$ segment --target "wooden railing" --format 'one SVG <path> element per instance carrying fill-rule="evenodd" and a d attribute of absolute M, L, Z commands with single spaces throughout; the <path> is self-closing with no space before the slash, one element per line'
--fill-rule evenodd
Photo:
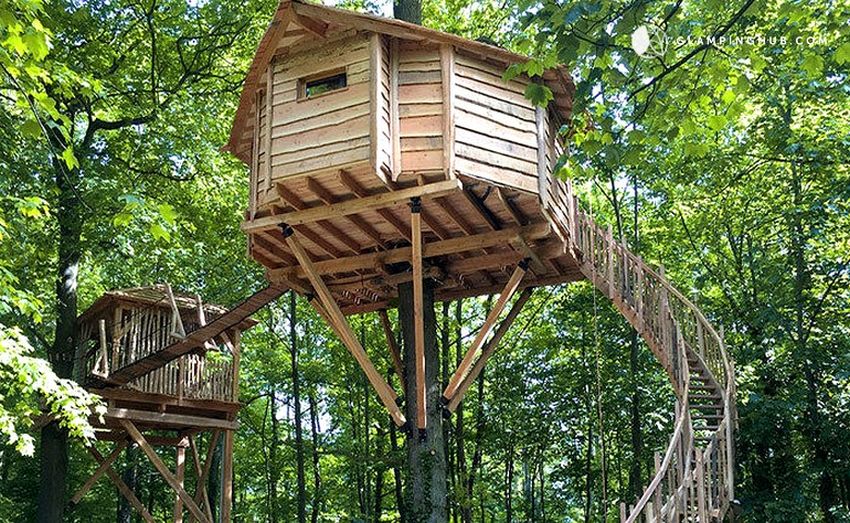
<path fill-rule="evenodd" d="M 86 353 L 85 369 L 88 375 L 108 381 L 114 372 L 159 352 L 181 338 L 175 337 L 172 313 L 166 309 L 152 307 L 134 310 L 125 310 L 120 316 L 116 315 L 107 333 L 106 321 L 101 320 L 98 334 L 87 331 L 82 333 L 81 339 L 90 340 L 91 348 Z M 234 373 L 232 346 L 226 350 L 209 340 L 199 351 L 185 354 L 126 383 L 127 388 L 147 393 L 168 395 L 183 399 L 237 401 Z M 184 320 L 185 327 L 193 331 L 201 325 Z"/>
<path fill-rule="evenodd" d="M 548 193 L 541 196 L 545 212 L 549 214 L 586 277 L 609 298 L 644 339 L 668 374 L 676 396 L 676 423 L 663 459 L 656 459 L 654 475 L 644 493 L 631 508 L 621 507 L 621 520 L 628 523 L 639 521 L 721 521 L 734 498 L 734 456 L 735 392 L 734 371 L 722 338 L 697 307 L 669 283 L 662 268 L 654 270 L 628 249 L 622 241 L 615 241 L 611 229 L 603 230 L 582 210 L 569 182 L 550 177 L 544 185 Z M 693 423 L 689 392 L 691 372 L 705 368 L 711 383 L 715 384 L 720 396 L 714 400 L 721 415 L 717 428 L 708 433 Z M 706 443 L 704 447 L 696 446 L 697 434 Z"/>

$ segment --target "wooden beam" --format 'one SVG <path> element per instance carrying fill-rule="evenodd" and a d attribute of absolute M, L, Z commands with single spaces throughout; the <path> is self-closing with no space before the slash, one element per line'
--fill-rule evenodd
<path fill-rule="evenodd" d="M 156 453 L 133 423 L 127 420 L 122 420 L 121 423 L 129 435 L 140 447 L 160 474 L 177 494 L 182 501 L 193 516 L 202 522 L 208 523 L 212 523 L 202 511 L 191 497 L 179 483 Z"/>
<path fill-rule="evenodd" d="M 380 309 L 378 313 L 387 342 L 391 357 L 394 369 L 401 385 L 401 390 L 406 390 L 404 375 L 403 365 L 400 354 L 400 349 L 396 340 L 386 309 Z"/>
<path fill-rule="evenodd" d="M 537 223 L 530 225 L 449 239 L 425 244 L 423 248 L 423 258 L 443 256 L 455 253 L 504 245 L 517 236 L 523 236 L 528 242 L 546 237 L 550 234 L 551 226 L 547 223 Z M 312 267 L 318 275 L 323 275 L 367 269 L 372 269 L 378 265 L 385 265 L 410 261 L 412 254 L 411 247 L 402 247 L 383 252 L 366 254 L 345 258 L 315 262 Z M 294 276 L 298 278 L 307 277 L 303 267 L 285 268 L 266 272 L 267 278 L 273 282 L 279 282 L 276 276 L 281 275 L 288 277 Z"/>
<path fill-rule="evenodd" d="M 145 424 L 149 424 L 157 428 L 172 427 L 205 428 L 235 430 L 237 427 L 237 422 L 220 419 L 189 415 L 165 413 L 123 408 L 108 408 L 104 418 L 109 419 L 117 419 L 123 426 L 123 422 L 131 420 Z"/>
<path fill-rule="evenodd" d="M 197 445 L 193 436 L 190 436 L 189 443 L 193 454 L 193 458 L 196 474 L 196 491 L 193 499 L 198 506 L 203 506 L 209 518 L 212 519 L 211 507 L 208 494 L 206 488 L 207 482 L 211 469 L 213 455 L 219 439 L 221 431 L 214 431 L 211 436 L 208 444 L 206 457 L 202 466 L 200 460 L 200 454 Z"/>
<path fill-rule="evenodd" d="M 405 419 L 396 403 L 397 395 L 377 371 L 349 325 L 338 305 L 304 249 L 294 235 L 294 230 L 288 227 L 284 232 L 291 250 L 296 257 L 311 283 L 324 309 L 325 314 L 337 334 L 360 365 L 375 390 L 397 425 L 401 426 L 405 423 Z"/>
<path fill-rule="evenodd" d="M 498 218 L 496 216 L 486 205 L 483 200 L 476 195 L 469 189 L 464 189 L 463 195 L 476 212 L 487 224 L 491 230 L 498 230 L 502 228 Z"/>
<path fill-rule="evenodd" d="M 114 448 L 106 458 L 99 460 L 99 465 L 91 476 L 72 497 L 70 502 L 76 506 L 80 501 L 93 486 L 107 471 L 118 457 L 123 450 L 128 446 L 126 440 L 122 440 L 117 443 Z"/>
<path fill-rule="evenodd" d="M 293 21 L 298 25 L 313 34 L 319 37 L 324 37 L 328 28 L 328 24 L 322 21 L 306 16 L 294 13 Z"/>
<path fill-rule="evenodd" d="M 413 271 L 413 307 L 416 396 L 417 428 L 421 431 L 427 429 L 427 398 L 425 382 L 425 352 L 423 299 L 424 301 L 422 254 L 421 202 L 418 198 L 411 201 L 411 216 L 412 256 L 411 263 Z"/>
<path fill-rule="evenodd" d="M 451 378 L 443 394 L 444 401 L 448 402 L 456 392 L 461 381 L 466 375 L 478 351 L 481 347 L 507 303 L 516 291 L 527 271 L 527 263 L 524 259 L 517 267 L 503 289 L 495 305 L 488 315 L 485 321 L 457 369 Z"/>
<path fill-rule="evenodd" d="M 449 401 L 446 408 L 451 412 L 455 412 L 460 402 L 471 385 L 480 374 L 489 358 L 490 358 L 497 348 L 499 343 L 514 322 L 523 307 L 530 297 L 533 291 L 533 288 L 526 288 L 520 294 L 506 317 L 500 323 L 493 336 L 483 347 L 481 355 Z"/>
<path fill-rule="evenodd" d="M 516 224 L 522 226 L 527 224 L 527 220 L 516 205 L 509 198 L 504 189 L 497 187 L 496 189 L 496 193 L 499 200 L 516 223 Z"/>
<path fill-rule="evenodd" d="M 128 501 L 147 523 L 154 523 L 155 521 L 144 505 L 138 499 L 133 492 L 113 469 L 111 466 L 106 467 L 105 472 L 109 478 L 124 498 Z M 104 458 L 100 453 L 93 445 L 86 448 L 96 462 L 100 463 L 104 462 Z"/>
<path fill-rule="evenodd" d="M 355 254 L 359 253 L 363 249 L 360 245 L 328 220 L 320 220 L 315 223 L 343 243 Z M 295 193 L 288 189 L 282 183 L 276 183 L 275 188 L 282 200 L 295 210 L 303 210 L 309 208 Z M 295 229 L 303 235 L 305 230 L 310 231 L 305 227 L 300 227 Z M 338 254 L 328 253 L 335 257 L 339 257 L 339 253 Z"/>
<path fill-rule="evenodd" d="M 462 189 L 462 183 L 458 180 L 447 180 L 378 194 L 365 198 L 360 198 L 323 206 L 314 207 L 298 211 L 265 217 L 243 222 L 241 227 L 243 231 L 250 233 L 276 227 L 284 223 L 290 226 L 312 223 L 319 220 L 340 217 L 380 208 L 388 207 L 415 197 L 426 198 L 434 198 L 446 195 Z"/>
<path fill-rule="evenodd" d="M 223 459 L 221 503 L 220 512 L 222 522 L 226 522 L 231 521 L 231 517 L 233 493 L 233 453 L 234 435 L 233 431 L 226 431 L 225 436 L 223 454 Z"/>
<path fill-rule="evenodd" d="M 351 174 L 344 170 L 339 170 L 339 176 L 340 182 L 355 195 L 359 198 L 372 197 L 372 193 L 363 188 Z M 377 214 L 391 225 L 404 237 L 409 241 L 411 240 L 410 233 L 410 229 L 404 225 L 401 221 L 391 210 L 384 208 L 376 209 Z"/>
<path fill-rule="evenodd" d="M 178 445 L 176 449 L 175 466 L 176 464 L 175 477 L 182 488 L 184 486 L 185 472 L 185 457 L 186 445 Z M 179 496 L 176 495 L 173 513 L 173 519 L 174 523 L 182 523 L 183 519 L 183 505 Z"/>
<path fill-rule="evenodd" d="M 494 285 L 487 287 L 465 288 L 461 287 L 443 290 L 438 290 L 435 298 L 439 301 L 448 301 L 475 296 L 494 294 L 500 291 L 504 287 L 501 285 Z M 585 276 L 578 272 L 540 278 L 528 278 L 521 283 L 518 290 L 530 287 L 539 287 L 556 285 L 571 282 L 584 280 Z"/>
<path fill-rule="evenodd" d="M 360 216 L 354 215 L 349 215 L 344 217 L 352 224 L 359 229 L 382 248 L 385 248 L 382 238 L 376 229 Z M 339 199 L 312 177 L 307 177 L 307 187 L 312 192 L 322 201 L 329 206 L 340 203 Z"/>
<path fill-rule="evenodd" d="M 534 252 L 523 238 L 518 237 L 511 241 L 511 246 L 525 257 L 529 259 L 529 263 L 531 268 L 537 276 L 544 276 L 548 271 L 540 257 Z"/>

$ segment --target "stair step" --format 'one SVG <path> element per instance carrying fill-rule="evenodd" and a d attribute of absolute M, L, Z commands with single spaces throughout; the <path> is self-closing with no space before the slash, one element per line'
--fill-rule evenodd
<path fill-rule="evenodd" d="M 697 415 L 692 415 L 691 418 L 695 420 L 708 420 L 713 419 L 711 420 L 722 419 L 724 415 L 718 414 L 699 414 Z"/>
<path fill-rule="evenodd" d="M 696 410 L 708 411 L 711 410 L 722 410 L 723 406 L 718 404 L 697 404 L 691 403 L 689 408 Z"/>
<path fill-rule="evenodd" d="M 691 390 L 710 391 L 716 391 L 717 389 L 718 388 L 712 385 L 695 385 L 691 384 L 693 385 L 689 385 L 689 389 Z"/>

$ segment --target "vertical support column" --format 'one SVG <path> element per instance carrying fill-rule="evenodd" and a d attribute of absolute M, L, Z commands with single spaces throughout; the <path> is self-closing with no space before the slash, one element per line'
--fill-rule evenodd
<path fill-rule="evenodd" d="M 417 427 L 421 432 L 427 429 L 427 418 L 426 414 L 427 404 L 425 381 L 424 315 L 423 306 L 423 278 L 422 255 L 421 208 L 421 199 L 413 198 L 410 204 L 411 213 L 412 265 L 413 274 L 412 278 L 413 294 L 414 334 L 417 420 Z"/>
<path fill-rule="evenodd" d="M 222 472 L 221 496 L 220 513 L 222 522 L 229 522 L 231 519 L 233 488 L 233 457 L 234 431 L 226 430 L 224 436 L 224 442 Z"/>
<path fill-rule="evenodd" d="M 442 81 L 443 127 L 443 161 L 447 180 L 456 177 L 454 170 L 454 136 L 455 132 L 454 119 L 455 68 L 454 59 L 454 47 L 448 44 L 442 44 L 440 48 L 441 73 Z"/>
<path fill-rule="evenodd" d="M 185 453 L 187 444 L 187 440 L 185 438 L 176 446 L 176 462 L 175 477 L 181 488 L 184 488 L 185 470 Z M 175 501 L 173 515 L 173 519 L 174 523 L 182 523 L 183 519 L 183 504 L 180 498 L 180 496 L 175 494 Z"/>

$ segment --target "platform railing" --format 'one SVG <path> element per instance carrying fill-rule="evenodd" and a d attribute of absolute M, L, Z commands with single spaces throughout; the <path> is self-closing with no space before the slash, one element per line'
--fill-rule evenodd
<path fill-rule="evenodd" d="M 683 520 L 692 521 L 717 521 L 723 519 L 734 497 L 734 464 L 733 433 L 735 422 L 735 384 L 733 367 L 721 336 L 696 306 L 674 287 L 665 277 L 663 267 L 655 270 L 627 248 L 624 242 L 615 240 L 611 230 L 599 227 L 588 213 L 582 210 L 569 182 L 552 177 L 548 182 L 549 192 L 546 198 L 542 198 L 544 209 L 555 222 L 561 236 L 565 237 L 567 249 L 575 256 L 585 276 L 608 297 L 645 340 L 667 373 L 676 395 L 676 417 L 675 428 L 662 460 L 656 460 L 656 471 L 643 495 L 630 509 L 621 508 L 621 520 L 626 522 Z M 706 432 L 692 423 L 688 386 L 691 372 L 704 367 L 719 392 L 717 406 L 723 413 L 716 428 L 707 436 L 700 434 L 707 443 L 703 448 L 695 446 L 697 432 Z"/>

